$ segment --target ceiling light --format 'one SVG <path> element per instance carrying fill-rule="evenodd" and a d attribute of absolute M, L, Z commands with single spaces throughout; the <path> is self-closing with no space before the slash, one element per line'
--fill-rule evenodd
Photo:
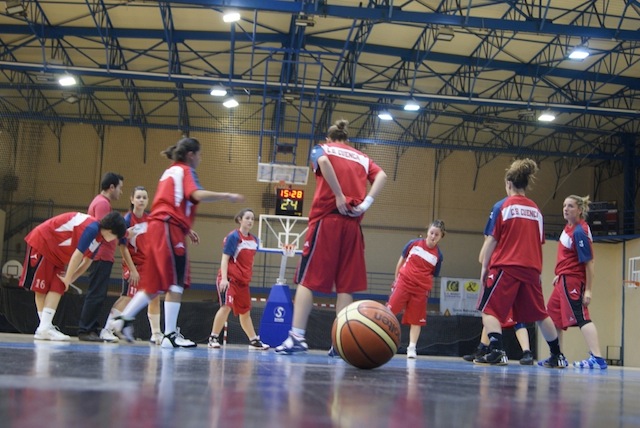
<path fill-rule="evenodd" d="M 407 111 L 416 111 L 420 110 L 420 105 L 414 100 L 409 100 L 404 106 L 404 110 Z"/>
<path fill-rule="evenodd" d="M 295 21 L 295 25 L 297 26 L 304 27 L 312 27 L 315 25 L 315 21 L 313 17 L 303 14 L 301 14 L 296 17 Z"/>
<path fill-rule="evenodd" d="M 218 97 L 226 96 L 227 94 L 227 90 L 224 86 L 218 85 L 211 88 L 210 95 Z"/>
<path fill-rule="evenodd" d="M 16 15 L 26 15 L 26 12 L 21 0 L 6 0 L 6 11 L 7 15 L 11 16 Z"/>
<path fill-rule="evenodd" d="M 571 52 L 568 57 L 573 60 L 583 60 L 589 56 L 590 54 L 589 50 L 584 47 L 575 47 Z"/>
<path fill-rule="evenodd" d="M 58 80 L 58 83 L 62 86 L 72 86 L 76 84 L 77 82 L 74 76 L 69 74 L 65 74 L 61 76 L 60 76 Z"/>
<path fill-rule="evenodd" d="M 378 117 L 380 120 L 387 121 L 393 120 L 393 116 L 388 111 L 384 110 L 378 113 Z"/>
<path fill-rule="evenodd" d="M 538 116 L 538 120 L 542 122 L 550 122 L 555 121 L 556 117 L 555 113 L 549 110 L 545 110 Z"/>
<path fill-rule="evenodd" d="M 223 102 L 224 107 L 229 108 L 234 108 L 238 106 L 239 104 L 237 100 L 234 100 L 236 99 L 232 97 L 227 99 Z"/>
<path fill-rule="evenodd" d="M 72 104 L 74 104 L 78 102 L 80 100 L 78 96 L 74 94 L 70 93 L 63 93 L 62 96 L 65 102 Z"/>
<path fill-rule="evenodd" d="M 223 21 L 226 23 L 230 23 L 240 21 L 241 17 L 240 13 L 236 11 L 232 11 L 225 13 L 223 16 Z"/>
<path fill-rule="evenodd" d="M 446 26 L 442 27 L 441 27 L 436 30 L 436 37 L 435 35 L 436 40 L 449 41 L 453 40 L 455 36 L 455 33 L 452 27 Z"/>

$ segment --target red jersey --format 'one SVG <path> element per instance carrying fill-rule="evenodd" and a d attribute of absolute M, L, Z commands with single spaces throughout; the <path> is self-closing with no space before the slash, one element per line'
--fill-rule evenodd
<path fill-rule="evenodd" d="M 585 264 L 593 259 L 592 236 L 590 229 L 586 221 L 583 218 L 579 223 L 574 226 L 567 224 L 564 229 L 559 239 L 556 265 L 555 270 L 555 275 L 567 275 L 579 277 L 582 282 L 586 282 L 586 271 Z"/>
<path fill-rule="evenodd" d="M 542 213 L 534 202 L 525 196 L 521 195 L 515 195 L 503 199 L 494 205 L 483 234 L 492 236 L 496 239 L 497 244 L 490 260 L 490 267 L 509 268 L 516 268 L 509 271 L 512 275 L 520 278 L 524 281 L 533 280 L 532 275 L 525 272 L 532 270 L 539 276 L 542 270 L 542 249 L 541 245 L 545 242 Z M 522 271 L 522 275 L 517 272 Z"/>
<path fill-rule="evenodd" d="M 228 234 L 223 241 L 223 253 L 230 256 L 228 267 L 228 277 L 244 284 L 248 284 L 251 280 L 254 257 L 258 247 L 258 239 L 252 234 L 245 236 L 237 229 Z"/>
<path fill-rule="evenodd" d="M 427 291 L 431 290 L 433 286 L 433 277 L 438 276 L 443 258 L 441 251 L 437 245 L 433 248 L 429 248 L 425 239 L 421 238 L 410 241 L 407 243 L 402 252 L 402 256 L 405 260 L 404 264 L 400 268 L 398 274 L 404 284 L 412 288 L 423 289 Z"/>
<path fill-rule="evenodd" d="M 335 196 L 329 185 L 325 180 L 318 165 L 318 159 L 323 156 L 327 156 L 335 172 L 348 204 L 356 206 L 364 200 L 367 194 L 367 182 L 372 183 L 382 169 L 366 155 L 344 143 L 335 143 L 327 143 L 315 146 L 311 153 L 311 160 L 316 177 L 316 187 L 309 217 L 309 224 L 314 223 L 329 214 L 337 212 Z M 360 221 L 364 216 L 359 216 Z"/>
<path fill-rule="evenodd" d="M 202 189 L 195 170 L 188 165 L 182 162 L 174 162 L 163 174 L 160 179 L 155 195 L 149 220 L 164 220 L 170 217 L 170 222 L 177 225 L 186 233 L 191 229 L 195 216 L 197 201 L 193 200 L 191 197 L 194 192 Z"/>
<path fill-rule="evenodd" d="M 101 233 L 98 220 L 84 213 L 71 212 L 56 216 L 46 221 L 35 228 L 25 237 L 25 241 L 48 261 L 62 268 L 67 264 L 76 249 L 83 253 L 85 257 L 93 258 L 103 242 L 103 237 Z"/>
<path fill-rule="evenodd" d="M 99 221 L 112 211 L 111 202 L 109 198 L 101 194 L 97 194 L 90 204 L 87 213 Z M 104 242 L 94 259 L 96 260 L 112 262 L 114 261 L 115 252 L 117 243 L 116 240 L 109 242 Z"/>
<path fill-rule="evenodd" d="M 144 262 L 145 256 L 141 249 L 143 246 L 147 230 L 149 214 L 145 212 L 141 217 L 137 217 L 134 213 L 130 212 L 125 215 L 124 219 L 127 229 L 131 228 L 130 237 L 128 240 L 125 238 L 126 243 L 133 262 L 136 266 L 140 266 Z M 123 267 L 127 265 L 123 262 Z"/>

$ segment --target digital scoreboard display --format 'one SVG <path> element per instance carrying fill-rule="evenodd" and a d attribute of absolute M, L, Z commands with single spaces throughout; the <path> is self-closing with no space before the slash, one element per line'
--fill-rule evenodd
<path fill-rule="evenodd" d="M 284 188 L 278 188 L 276 191 L 276 215 L 291 216 L 302 216 L 303 208 L 304 192 L 303 190 Z"/>

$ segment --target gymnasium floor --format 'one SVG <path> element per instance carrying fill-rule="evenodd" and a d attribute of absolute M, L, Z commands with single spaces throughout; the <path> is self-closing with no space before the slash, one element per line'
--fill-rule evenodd
<path fill-rule="evenodd" d="M 168 350 L 142 343 L 113 345 L 72 342 L 68 343 L 36 342 L 28 335 L 0 334 L 0 427 L 86 427 L 91 428 L 126 427 L 351 427 L 364 428 L 387 427 L 605 427 L 609 428 L 640 426 L 640 369 L 612 367 L 606 371 L 556 370 L 520 366 L 516 361 L 505 367 L 480 367 L 456 358 L 418 356 L 418 360 L 407 360 L 404 355 L 398 355 L 383 367 L 369 371 L 353 368 L 341 360 L 329 359 L 324 351 L 313 351 L 304 356 L 280 356 L 272 352 L 248 351 L 244 346 L 230 345 L 220 350 L 210 350 L 202 345 L 192 349 Z"/>

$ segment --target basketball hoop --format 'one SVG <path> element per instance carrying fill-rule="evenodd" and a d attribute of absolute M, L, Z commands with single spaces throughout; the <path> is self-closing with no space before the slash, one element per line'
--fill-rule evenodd
<path fill-rule="evenodd" d="M 639 286 L 640 288 L 640 281 L 628 280 L 624 280 L 623 282 L 626 287 L 632 289 L 637 289 Z"/>
<path fill-rule="evenodd" d="M 294 257 L 295 255 L 296 249 L 296 245 L 294 244 L 285 244 L 281 247 L 283 255 L 283 256 L 288 257 Z"/>

